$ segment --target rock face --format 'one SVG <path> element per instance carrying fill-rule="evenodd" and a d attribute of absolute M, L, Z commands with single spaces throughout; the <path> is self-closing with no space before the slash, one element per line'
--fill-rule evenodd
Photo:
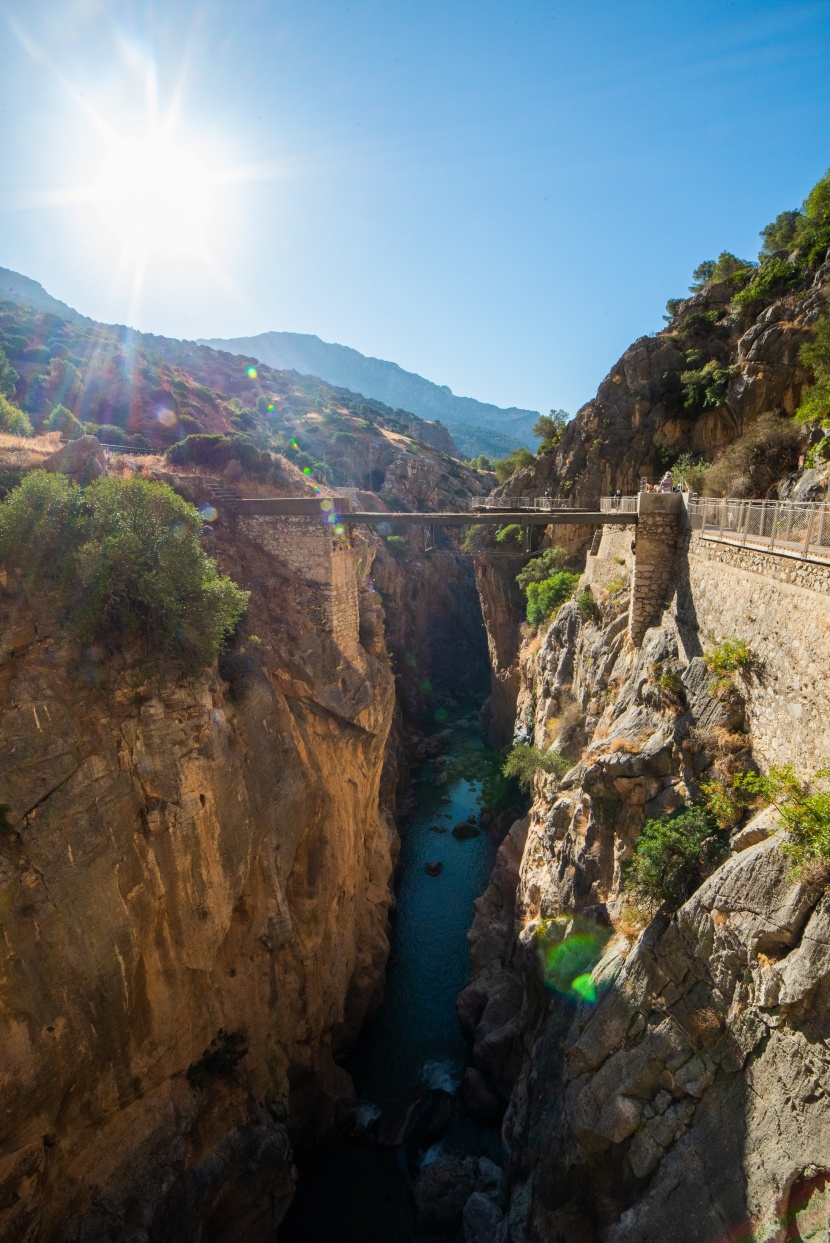
<path fill-rule="evenodd" d="M 729 302 L 735 291 L 725 284 L 710 286 L 683 302 L 670 325 L 660 333 L 634 341 L 602 382 L 595 398 L 582 407 L 563 435 L 559 451 L 542 455 L 535 465 L 516 474 L 499 491 L 507 495 L 551 493 L 589 505 L 621 488 L 625 494 L 637 491 L 640 476 L 658 477 L 663 469 L 662 446 L 675 453 L 688 452 L 711 461 L 717 449 L 734 441 L 764 413 L 793 414 L 808 376 L 798 361 L 798 350 L 809 338 L 830 293 L 830 263 L 826 263 L 810 273 L 804 287 L 776 300 L 759 311 L 736 310 Z M 699 370 L 709 362 L 730 369 L 725 395 L 719 403 L 692 411 L 674 399 L 677 378 L 691 366 Z"/>
<path fill-rule="evenodd" d="M 601 969 L 608 990 L 596 1006 L 567 1013 L 559 1001 L 515 1095 L 506 1129 L 515 1176 L 528 1180 L 531 1209 L 519 1232 L 507 1223 L 500 1238 L 552 1240 L 604 1239 L 611 1243 L 649 1243 L 670 1238 L 689 1243 L 712 1237 L 751 1237 L 760 1241 L 825 1237 L 830 1219 L 827 1195 L 830 1104 L 823 1086 L 830 1072 L 826 1032 L 830 961 L 830 899 L 822 886 L 795 881 L 775 836 L 738 854 L 710 877 L 673 920 L 654 921 L 625 960 L 611 953 Z M 558 1111 L 548 1106 L 550 1092 L 561 1102 Z"/>
<path fill-rule="evenodd" d="M 732 854 L 671 918 L 660 914 L 639 935 L 624 895 L 624 867 L 644 822 L 698 800 L 703 781 L 726 777 L 751 759 L 746 706 L 735 686 L 715 689 L 703 658 L 688 654 L 671 611 L 634 646 L 627 632 L 628 602 L 623 590 L 604 596 L 600 620 L 584 622 L 573 604 L 564 605 L 540 641 L 521 650 L 516 733 L 538 746 L 557 745 L 576 760 L 561 782 L 539 773 L 528 823 L 517 825 L 502 847 L 490 885 L 478 903 L 471 933 L 471 976 L 458 1001 L 459 1019 L 472 1044 L 476 1079 L 507 1105 L 502 1135 L 510 1195 L 509 1208 L 482 1228 L 495 1243 L 650 1243 L 748 1237 L 765 1242 L 825 1237 L 829 1228 L 826 1081 L 830 1067 L 825 1041 L 830 990 L 830 901 L 823 881 L 794 878 L 772 812 L 761 812 L 733 835 Z M 545 987 L 538 946 L 551 927 L 579 935 L 591 928 L 606 949 L 592 976 L 593 1002 Z"/>
<path fill-rule="evenodd" d="M 257 634 L 221 660 L 221 670 L 186 678 L 93 650 L 75 651 L 35 602 L 7 583 L 0 629 L 8 637 L 0 667 L 0 910 L 4 950 L 0 989 L 0 1080 L 3 1085 L 0 1233 L 3 1240 L 271 1238 L 293 1192 L 291 1142 L 311 1143 L 347 1122 L 354 1102 L 350 1081 L 332 1060 L 379 999 L 388 947 L 386 932 L 395 831 L 378 794 L 394 702 L 379 602 L 363 578 L 368 563 L 358 557 L 361 640 L 345 652 L 315 624 L 311 587 L 260 548 L 219 530 L 213 546 L 221 565 L 252 590 L 248 626 Z"/>

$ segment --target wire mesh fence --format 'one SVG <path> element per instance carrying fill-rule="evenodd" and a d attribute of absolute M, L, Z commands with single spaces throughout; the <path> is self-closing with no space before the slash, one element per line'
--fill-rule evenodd
<path fill-rule="evenodd" d="M 727 543 L 822 560 L 830 560 L 830 511 L 826 504 L 815 502 L 782 502 L 700 498 L 689 500 L 689 515 L 692 528 L 707 538 Z"/>
<path fill-rule="evenodd" d="M 636 513 L 638 508 L 638 495 L 624 496 L 618 497 L 612 496 L 600 498 L 600 512 L 605 512 L 610 513 L 615 512 Z"/>

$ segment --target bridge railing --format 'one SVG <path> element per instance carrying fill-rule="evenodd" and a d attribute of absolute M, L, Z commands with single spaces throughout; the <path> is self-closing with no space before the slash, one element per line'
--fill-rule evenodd
<path fill-rule="evenodd" d="M 631 496 L 623 496 L 619 498 L 612 496 L 604 497 L 600 498 L 600 512 L 625 512 L 636 513 L 638 506 L 638 495 Z"/>
<path fill-rule="evenodd" d="M 830 511 L 827 504 L 816 502 L 760 501 L 698 498 L 689 500 L 689 513 L 692 529 L 699 531 L 704 538 L 726 543 L 812 559 L 830 560 Z"/>
<path fill-rule="evenodd" d="M 558 500 L 551 497 L 525 496 L 513 496 L 496 498 L 489 496 L 476 504 L 488 509 L 503 509 L 513 511 L 525 510 L 537 512 L 551 512 L 565 509 L 588 510 L 592 507 L 586 504 L 578 504 L 572 499 Z"/>

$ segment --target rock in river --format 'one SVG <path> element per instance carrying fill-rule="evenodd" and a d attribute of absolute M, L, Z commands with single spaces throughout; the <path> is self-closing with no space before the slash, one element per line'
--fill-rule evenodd
<path fill-rule="evenodd" d="M 429 861 L 424 866 L 424 871 L 431 876 L 438 876 L 443 869 L 443 864 L 439 861 Z"/>

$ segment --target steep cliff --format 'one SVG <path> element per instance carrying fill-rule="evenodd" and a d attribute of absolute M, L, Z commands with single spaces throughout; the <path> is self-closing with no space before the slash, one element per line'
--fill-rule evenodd
<path fill-rule="evenodd" d="M 215 671 L 187 678 L 158 668 L 150 675 L 128 655 L 75 649 L 13 581 L 4 583 L 0 709 L 0 803 L 0 911 L 5 949 L 0 991 L 4 1155 L 0 1172 L 0 1235 L 5 1239 L 270 1238 L 293 1192 L 291 1142 L 313 1142 L 347 1121 L 352 1104 L 350 1081 L 333 1061 L 379 998 L 388 946 L 386 931 L 396 834 L 379 792 L 394 701 L 379 601 L 366 579 L 370 552 L 346 553 L 360 600 L 360 637 L 344 646 L 320 623 L 314 585 L 251 539 L 220 524 L 211 551 L 252 593 L 243 639 Z"/>
<path fill-rule="evenodd" d="M 802 274 L 796 287 L 783 295 L 741 305 L 736 301 L 737 285 L 729 282 L 711 283 L 679 304 L 666 330 L 633 342 L 600 385 L 596 396 L 581 408 L 554 451 L 542 453 L 534 465 L 515 474 L 502 489 L 508 495 L 551 493 L 587 505 L 617 490 L 636 492 L 641 476 L 656 477 L 683 452 L 712 463 L 720 450 L 745 434 L 763 416 L 790 416 L 798 404 L 809 375 L 799 360 L 799 348 L 808 341 L 830 295 L 830 264 L 826 261 Z M 797 437 L 784 460 L 776 461 L 765 488 L 797 465 Z"/>
<path fill-rule="evenodd" d="M 773 667 L 763 676 L 714 687 L 697 638 L 721 622 L 714 597 L 728 597 L 728 583 L 690 571 L 699 610 L 693 627 L 684 552 L 679 555 L 675 603 L 635 646 L 628 633 L 629 537 L 608 529 L 587 570 L 601 607 L 587 620 L 571 602 L 520 653 L 516 734 L 544 749 L 554 745 L 577 761 L 561 780 L 538 773 L 528 822 L 517 823 L 502 847 L 491 884 L 478 902 L 470 935 L 472 974 L 458 1001 L 459 1018 L 472 1043 L 475 1069 L 506 1106 L 502 1138 L 512 1200 L 497 1226 L 468 1230 L 466 1243 L 608 1243 L 750 1237 L 764 1241 L 821 1237 L 828 1227 L 825 1079 L 830 1068 L 824 1044 L 828 985 L 826 877 L 794 874 L 771 813 L 762 812 L 732 835 L 732 854 L 674 914 L 652 919 L 630 902 L 624 870 L 644 823 L 700 800 L 702 783 L 726 778 L 752 761 L 751 724 L 765 744 Z M 586 996 L 561 964 L 586 950 L 602 957 Z M 800 744 L 791 728 L 789 759 Z"/>

